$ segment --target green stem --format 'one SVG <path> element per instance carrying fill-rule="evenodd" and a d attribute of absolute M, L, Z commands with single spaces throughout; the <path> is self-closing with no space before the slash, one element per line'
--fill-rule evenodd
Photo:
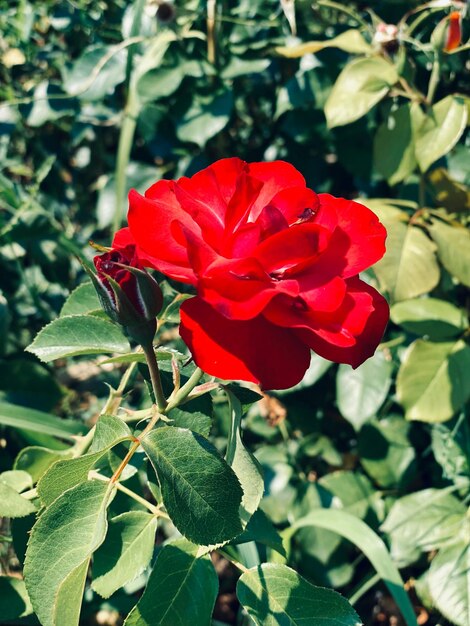
<path fill-rule="evenodd" d="M 146 0 L 135 0 L 133 7 L 133 19 L 129 35 L 131 39 L 138 36 L 141 27 L 142 17 L 146 2 Z M 134 46 L 128 47 L 126 66 L 125 86 L 127 91 L 129 89 L 130 79 L 132 70 L 134 53 Z"/>
<path fill-rule="evenodd" d="M 101 412 L 101 415 L 108 414 L 114 415 L 119 408 L 122 400 L 125 389 L 134 370 L 137 364 L 136 362 L 131 363 L 124 373 L 118 386 L 115 390 L 111 388 L 109 394 L 108 398 Z"/>
<path fill-rule="evenodd" d="M 441 57 L 440 52 L 436 51 L 430 77 L 426 99 L 428 105 L 431 105 L 434 99 L 435 93 L 440 79 L 441 61 Z"/>
<path fill-rule="evenodd" d="M 116 204 L 113 222 L 113 232 L 115 232 L 120 228 L 123 218 L 126 192 L 127 174 L 127 168 L 130 160 L 131 150 L 136 128 L 137 118 L 140 111 L 140 104 L 135 90 L 135 86 L 131 84 L 129 92 L 127 104 L 124 113 L 124 117 L 120 133 L 115 174 L 116 198 Z"/>
<path fill-rule="evenodd" d="M 370 26 L 357 12 L 340 3 L 335 2 L 331 0 L 319 0 L 317 5 L 331 8 L 350 16 L 358 23 L 363 27 L 370 30 Z"/>
<path fill-rule="evenodd" d="M 359 588 L 355 590 L 349 598 L 350 604 L 354 606 L 363 595 L 376 584 L 381 580 L 381 576 L 376 573 L 367 580 L 362 584 L 361 584 Z"/>
<path fill-rule="evenodd" d="M 97 471 L 93 471 L 90 475 L 90 477 L 104 482 L 108 482 L 118 489 L 120 491 L 124 493 L 149 510 L 152 514 L 164 517 L 168 516 L 159 509 L 157 506 L 153 505 L 130 489 L 118 482 L 112 482 L 109 478 L 104 476 Z"/>
<path fill-rule="evenodd" d="M 171 396 L 166 409 L 165 413 L 167 413 L 180 404 L 184 401 L 194 388 L 198 385 L 204 373 L 200 368 L 196 368 L 196 369 L 188 380 L 175 394 Z"/>
<path fill-rule="evenodd" d="M 160 413 L 164 413 L 168 405 L 163 391 L 158 364 L 152 343 L 142 346 L 146 358 L 152 384 L 156 404 Z"/>

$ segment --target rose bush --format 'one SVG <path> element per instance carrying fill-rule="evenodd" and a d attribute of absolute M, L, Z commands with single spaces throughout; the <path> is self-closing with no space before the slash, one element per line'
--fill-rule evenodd
<path fill-rule="evenodd" d="M 129 226 L 116 234 L 113 246 L 120 249 L 135 242 L 142 265 L 155 268 L 173 279 L 196 286 L 197 295 L 182 304 L 180 333 L 198 365 L 209 374 L 225 379 L 235 379 L 255 382 L 267 389 L 291 387 L 301 380 L 309 364 L 311 350 L 330 360 L 357 366 L 373 354 L 381 338 L 388 319 L 388 306 L 381 294 L 358 278 L 358 273 L 379 260 L 384 255 L 386 232 L 374 213 L 359 203 L 325 194 L 316 194 L 308 188 L 302 175 L 291 165 L 282 161 L 248 164 L 237 158 L 221 160 L 190 178 L 173 181 L 162 180 L 151 186 L 143 196 L 133 190 L 129 194 Z"/>

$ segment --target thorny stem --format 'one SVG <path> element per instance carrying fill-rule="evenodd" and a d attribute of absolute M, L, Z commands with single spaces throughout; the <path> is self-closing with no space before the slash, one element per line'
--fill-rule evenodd
<path fill-rule="evenodd" d="M 153 415 L 146 427 L 142 432 L 139 438 L 134 438 L 134 442 L 130 448 L 126 455 L 113 475 L 111 479 L 111 483 L 116 483 L 119 479 L 123 471 L 137 450 L 140 446 L 140 438 L 142 438 L 152 429 L 159 419 L 160 419 L 161 415 L 158 411 L 155 405 Z"/>
<path fill-rule="evenodd" d="M 153 343 L 151 343 L 142 346 L 146 358 L 151 380 L 156 403 L 158 409 L 162 414 L 167 408 L 167 401 L 164 395 L 160 375 L 158 364 L 153 347 Z"/>
<path fill-rule="evenodd" d="M 109 395 L 107 401 L 102 410 L 100 414 L 109 414 L 114 415 L 119 408 L 122 400 L 125 389 L 134 370 L 136 366 L 135 362 L 129 365 L 124 374 L 116 390 L 110 389 Z"/>

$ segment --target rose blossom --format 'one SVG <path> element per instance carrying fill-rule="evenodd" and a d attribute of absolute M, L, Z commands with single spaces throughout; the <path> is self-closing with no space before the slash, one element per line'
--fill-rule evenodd
<path fill-rule="evenodd" d="M 358 273 L 379 260 L 384 255 L 386 231 L 373 212 L 358 203 L 324 194 L 316 194 L 308 188 L 302 175 L 291 165 L 282 161 L 247 164 L 236 157 L 219 161 L 190 178 L 184 177 L 176 181 L 161 180 L 150 187 L 143 197 L 133 189 L 129 195 L 129 226 L 116 234 L 115 243 L 121 246 L 135 242 L 140 260 L 146 267 L 153 267 L 171 278 L 195 286 L 198 295 L 185 301 L 181 308 L 180 334 L 190 350 L 197 365 L 209 374 L 222 378 L 256 382 L 266 389 L 289 388 L 300 381 L 309 365 L 311 349 L 325 358 L 356 367 L 373 354 L 383 334 L 389 315 L 388 305 L 381 295 L 358 277 Z"/>

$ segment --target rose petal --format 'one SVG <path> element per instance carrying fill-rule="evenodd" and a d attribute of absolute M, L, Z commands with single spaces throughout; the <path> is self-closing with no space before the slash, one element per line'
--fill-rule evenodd
<path fill-rule="evenodd" d="M 276 274 L 275 278 L 281 278 L 285 275 L 292 275 L 302 270 L 313 263 L 327 246 L 329 235 L 328 231 L 315 223 L 306 223 L 295 225 L 268 238 L 258 245 L 253 254 L 259 261 L 268 274 Z"/>
<path fill-rule="evenodd" d="M 385 299 L 374 289 L 356 277 L 346 280 L 347 292 L 340 307 L 332 312 L 321 311 L 312 306 L 302 306 L 302 301 L 294 302 L 288 299 L 279 297 L 273 299 L 264 314 L 274 323 L 294 329 L 302 340 L 321 356 L 335 362 L 348 363 L 356 367 L 372 355 L 383 335 L 389 316 L 389 308 Z"/>
<path fill-rule="evenodd" d="M 272 199 L 280 192 L 291 187 L 305 187 L 305 179 L 295 167 L 288 163 L 283 161 L 252 163 L 248 164 L 248 172 L 250 176 L 264 183 L 259 195 L 251 210 L 251 214 L 250 221 L 256 221 L 264 207 L 271 203 Z"/>
<path fill-rule="evenodd" d="M 131 233 L 139 248 L 144 254 L 148 264 L 152 267 L 179 281 L 194 284 L 196 280 L 195 275 L 189 263 L 186 247 L 175 239 L 172 223 L 178 220 L 190 230 L 198 227 L 191 218 L 180 206 L 173 191 L 173 182 L 162 180 L 152 186 L 145 197 L 140 195 L 137 191 L 131 190 L 129 194 L 129 209 L 128 220 Z"/>
<path fill-rule="evenodd" d="M 386 231 L 376 215 L 370 210 L 361 204 L 353 201 L 334 197 L 328 194 L 319 194 L 320 204 L 320 209 L 315 223 L 327 225 L 326 222 L 331 225 L 331 216 L 335 210 L 338 224 L 335 234 L 338 239 L 341 231 L 341 236 L 347 238 L 347 249 L 345 253 L 345 265 L 342 271 L 343 277 L 347 278 L 357 274 L 381 259 L 385 252 Z M 337 247 L 337 240 L 334 235 L 329 243 L 332 248 Z"/>
<path fill-rule="evenodd" d="M 310 349 L 292 332 L 269 323 L 266 319 L 260 317 L 247 321 L 238 321 L 228 320 L 200 298 L 196 297 L 184 302 L 181 308 L 180 335 L 188 346 L 197 365 L 207 373 L 227 380 L 241 380 L 258 383 L 265 389 L 283 389 L 291 387 L 301 380 L 310 363 Z"/>
<path fill-rule="evenodd" d="M 313 219 L 319 208 L 319 200 L 317 194 L 307 187 L 291 187 L 283 189 L 272 198 L 271 204 L 279 209 L 289 224 L 291 225 L 297 222 L 303 222 Z"/>
<path fill-rule="evenodd" d="M 257 316 L 275 295 L 277 285 L 267 275 L 259 263 L 254 259 L 240 259 L 236 260 L 220 259 L 201 277 L 198 286 L 198 292 L 201 297 L 212 305 L 220 313 L 226 317 L 236 320 L 244 320 L 251 319 Z M 296 283 L 293 288 L 298 291 Z"/>
<path fill-rule="evenodd" d="M 220 160 L 189 178 L 185 177 L 180 178 L 175 185 L 176 197 L 180 203 L 202 229 L 206 241 L 217 249 L 223 241 L 222 237 L 225 230 L 227 208 L 235 192 L 239 177 L 247 167 L 245 162 L 237 158 L 229 158 Z"/>
<path fill-rule="evenodd" d="M 115 233 L 112 244 L 112 248 L 117 250 L 121 250 L 125 249 L 129 245 L 135 245 L 135 241 L 128 227 L 124 227 Z"/>

